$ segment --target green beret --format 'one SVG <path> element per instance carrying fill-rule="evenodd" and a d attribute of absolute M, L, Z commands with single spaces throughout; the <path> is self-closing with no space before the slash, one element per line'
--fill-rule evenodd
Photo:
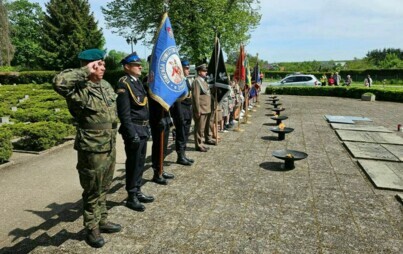
<path fill-rule="evenodd" d="M 82 51 L 78 56 L 78 59 L 86 61 L 94 61 L 104 59 L 105 53 L 105 52 L 99 49 L 93 48 L 95 49 L 90 49 Z"/>

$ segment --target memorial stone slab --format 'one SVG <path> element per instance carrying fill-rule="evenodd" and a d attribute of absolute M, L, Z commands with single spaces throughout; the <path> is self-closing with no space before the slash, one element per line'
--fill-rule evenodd
<path fill-rule="evenodd" d="M 403 163 L 390 162 L 386 162 L 370 160 L 358 160 L 358 163 L 369 177 L 373 183 L 377 188 L 389 189 L 394 190 L 403 190 Z"/>
<path fill-rule="evenodd" d="M 0 123 L 9 123 L 9 116 L 4 116 L 0 118 Z"/>
<path fill-rule="evenodd" d="M 354 124 L 355 121 L 373 121 L 370 119 L 365 117 L 349 116 L 341 116 L 325 115 L 325 117 L 329 122 L 334 123 L 341 123 L 350 124 Z"/>
<path fill-rule="evenodd" d="M 388 144 L 396 144 L 403 145 L 403 138 L 393 133 L 373 132 L 356 131 L 346 130 L 336 130 L 336 132 L 342 141 L 354 141 L 371 143 Z"/>
<path fill-rule="evenodd" d="M 335 129 L 353 130 L 360 131 L 379 132 L 394 132 L 386 128 L 382 126 L 364 125 L 355 125 L 345 124 L 335 123 L 331 123 L 332 128 Z"/>
<path fill-rule="evenodd" d="M 11 107 L 11 111 L 16 112 L 17 111 L 17 107 L 13 106 L 15 107 Z"/>
<path fill-rule="evenodd" d="M 354 157 L 360 159 L 372 159 L 376 160 L 395 161 L 399 161 L 399 159 L 393 154 L 380 144 L 371 143 L 353 142 L 344 142 L 347 148 Z"/>

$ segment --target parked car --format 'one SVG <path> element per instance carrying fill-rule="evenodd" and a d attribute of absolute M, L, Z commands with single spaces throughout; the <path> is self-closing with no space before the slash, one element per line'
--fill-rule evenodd
<path fill-rule="evenodd" d="M 321 86 L 321 82 L 313 75 L 307 74 L 292 74 L 287 76 L 283 79 L 277 82 L 273 82 L 269 83 L 269 85 L 274 86 Z"/>

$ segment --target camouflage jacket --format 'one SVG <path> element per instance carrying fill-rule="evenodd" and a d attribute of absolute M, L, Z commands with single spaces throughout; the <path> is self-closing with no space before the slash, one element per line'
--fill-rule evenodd
<path fill-rule="evenodd" d="M 117 129 L 117 114 L 116 101 L 117 95 L 112 87 L 107 81 L 103 80 L 98 83 L 93 83 L 87 79 L 90 73 L 87 67 L 77 69 L 68 69 L 55 76 L 53 80 L 53 86 L 54 90 L 66 99 L 69 110 L 75 121 L 77 128 L 77 132 L 74 147 L 75 150 L 94 152 L 104 152 L 112 150 L 115 145 Z"/>

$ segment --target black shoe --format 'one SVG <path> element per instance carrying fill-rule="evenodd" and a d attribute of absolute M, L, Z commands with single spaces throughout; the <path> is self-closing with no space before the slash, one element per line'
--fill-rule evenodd
<path fill-rule="evenodd" d="M 150 203 L 154 201 L 154 197 L 152 196 L 148 196 L 141 192 L 137 192 L 136 195 L 137 198 L 140 202 L 145 203 Z"/>
<path fill-rule="evenodd" d="M 192 163 L 185 157 L 183 152 L 178 152 L 178 158 L 176 162 L 178 164 L 188 166 L 192 165 Z"/>
<path fill-rule="evenodd" d="M 186 160 L 193 164 L 194 162 L 194 160 L 186 157 L 186 155 L 184 155 Z"/>
<path fill-rule="evenodd" d="M 100 233 L 100 229 L 97 227 L 91 230 L 89 229 L 87 229 L 87 233 L 86 240 L 87 244 L 94 248 L 100 248 L 104 246 L 105 242 L 103 238 Z"/>
<path fill-rule="evenodd" d="M 164 178 L 158 175 L 159 174 L 154 174 L 153 179 L 152 177 L 152 181 L 158 184 L 163 185 L 167 185 L 168 183 L 168 181 Z"/>
<path fill-rule="evenodd" d="M 162 174 L 162 177 L 166 179 L 174 179 L 175 178 L 174 174 L 168 173 L 164 171 Z"/>
<path fill-rule="evenodd" d="M 113 233 L 120 232 L 121 230 L 121 225 L 110 222 L 105 223 L 107 224 L 99 224 L 99 229 L 101 233 Z"/>
<path fill-rule="evenodd" d="M 133 210 L 142 212 L 143 211 L 145 210 L 145 206 L 142 204 L 140 202 L 135 195 L 129 195 L 129 196 L 126 203 L 126 207 L 127 207 Z"/>

